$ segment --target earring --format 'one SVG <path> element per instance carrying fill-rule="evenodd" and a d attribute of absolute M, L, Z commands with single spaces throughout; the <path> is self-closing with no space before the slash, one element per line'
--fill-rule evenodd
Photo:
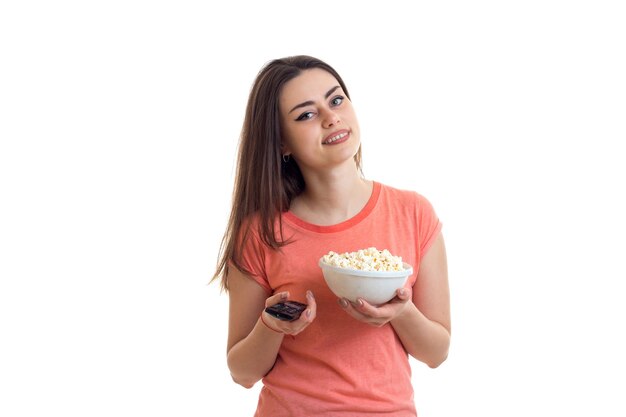
<path fill-rule="evenodd" d="M 282 159 L 285 164 L 289 162 L 290 160 L 290 154 L 283 154 L 282 157 Z"/>

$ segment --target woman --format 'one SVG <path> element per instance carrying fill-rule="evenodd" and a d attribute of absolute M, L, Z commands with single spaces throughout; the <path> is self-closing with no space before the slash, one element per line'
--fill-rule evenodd
<path fill-rule="evenodd" d="M 446 360 L 450 339 L 450 315 L 446 257 L 440 222 L 428 200 L 415 192 L 400 190 L 364 178 L 361 171 L 361 151 L 359 125 L 343 80 L 330 65 L 306 55 L 273 60 L 259 72 L 249 97 L 240 144 L 232 210 L 214 279 L 220 277 L 223 288 L 229 293 L 228 365 L 234 381 L 248 388 L 263 379 L 256 416 L 416 416 L 408 355 L 434 368 Z M 328 251 L 348 252 L 370 247 L 386 249 L 414 266 L 414 273 L 392 301 L 378 307 L 361 300 L 355 303 L 336 298 L 326 285 L 317 262 Z M 287 322 L 271 316 L 264 309 L 288 298 L 309 305 L 296 321 Z"/>

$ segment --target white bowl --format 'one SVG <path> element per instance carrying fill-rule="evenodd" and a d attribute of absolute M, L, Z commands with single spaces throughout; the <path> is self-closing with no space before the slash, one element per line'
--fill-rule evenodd
<path fill-rule="evenodd" d="M 379 305 L 387 302 L 393 298 L 396 294 L 396 290 L 403 287 L 406 283 L 409 277 L 413 272 L 411 265 L 403 262 L 404 270 L 400 271 L 386 271 L 382 272 L 374 271 L 367 271 L 344 268 L 330 265 L 324 262 L 320 258 L 319 265 L 322 270 L 325 281 L 333 293 L 339 297 L 344 297 L 352 302 L 356 302 L 357 298 L 362 298 L 372 305 Z"/>

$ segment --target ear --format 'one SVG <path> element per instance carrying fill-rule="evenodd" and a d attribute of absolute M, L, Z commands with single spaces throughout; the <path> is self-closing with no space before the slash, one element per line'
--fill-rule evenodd
<path fill-rule="evenodd" d="M 282 155 L 288 155 L 292 153 L 290 147 L 283 142 L 281 142 L 280 147 L 281 156 Z"/>

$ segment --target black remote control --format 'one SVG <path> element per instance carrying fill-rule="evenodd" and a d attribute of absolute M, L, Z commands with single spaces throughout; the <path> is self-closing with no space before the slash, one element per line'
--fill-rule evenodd
<path fill-rule="evenodd" d="M 283 302 L 279 303 L 266 308 L 265 311 L 269 314 L 281 320 L 289 321 L 293 321 L 298 319 L 301 314 L 307 307 L 307 305 L 296 301 L 288 301 Z"/>

